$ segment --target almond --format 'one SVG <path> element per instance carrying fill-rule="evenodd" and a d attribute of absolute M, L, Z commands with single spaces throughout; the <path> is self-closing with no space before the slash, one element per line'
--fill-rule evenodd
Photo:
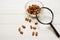
<path fill-rule="evenodd" d="M 21 25 L 23 26 L 21 27 L 25 29 L 27 27 L 25 25 Z"/>

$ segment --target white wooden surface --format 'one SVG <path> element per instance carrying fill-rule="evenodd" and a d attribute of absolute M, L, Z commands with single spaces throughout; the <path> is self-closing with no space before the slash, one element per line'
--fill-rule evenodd
<path fill-rule="evenodd" d="M 29 0 L 0 0 L 0 40 L 35 40 L 36 39 L 36 40 L 39 39 L 39 40 L 59 40 L 59 38 L 56 37 L 56 35 L 49 28 L 49 27 L 41 24 L 38 24 L 39 27 L 37 31 L 39 32 L 39 36 L 38 37 L 32 37 L 31 34 L 32 31 L 29 29 L 29 25 L 26 30 L 24 30 L 25 34 L 22 36 L 22 35 L 19 35 L 19 32 L 17 31 L 18 27 L 20 27 L 21 24 L 25 24 L 28 25 L 29 24 L 30 25 L 29 23 L 26 22 L 24 22 L 24 18 L 25 18 L 25 10 L 24 7 L 26 2 L 28 2 Z M 57 30 L 59 32 L 60 35 L 60 0 L 40 0 L 44 4 L 44 6 L 48 7 L 53 10 L 54 13 L 54 20 L 53 20 L 53 24 L 54 26 Z M 37 39 L 36 38 L 37 38 Z"/>

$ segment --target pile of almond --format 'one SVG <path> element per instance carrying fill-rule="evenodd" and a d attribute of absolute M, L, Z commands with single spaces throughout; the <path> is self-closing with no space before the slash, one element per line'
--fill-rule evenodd
<path fill-rule="evenodd" d="M 39 13 L 40 13 L 41 9 L 38 5 L 32 5 L 28 7 L 27 10 L 28 13 L 35 15 Z"/>

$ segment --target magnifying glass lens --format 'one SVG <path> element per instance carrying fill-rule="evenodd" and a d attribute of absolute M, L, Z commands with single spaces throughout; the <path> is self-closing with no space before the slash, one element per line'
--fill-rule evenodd
<path fill-rule="evenodd" d="M 39 14 L 37 14 L 39 21 L 43 23 L 50 23 L 52 20 L 52 16 L 51 12 L 47 9 L 41 8 L 41 13 Z"/>

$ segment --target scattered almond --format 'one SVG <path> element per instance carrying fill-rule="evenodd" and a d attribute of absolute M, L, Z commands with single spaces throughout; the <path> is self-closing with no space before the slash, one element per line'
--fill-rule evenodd
<path fill-rule="evenodd" d="M 21 34 L 23 35 L 23 32 L 21 30 L 20 33 Z"/>
<path fill-rule="evenodd" d="M 32 29 L 32 25 L 30 25 L 30 29 Z"/>
<path fill-rule="evenodd" d="M 38 32 L 37 31 L 35 35 L 38 36 Z"/>
<path fill-rule="evenodd" d="M 21 25 L 23 26 L 21 27 L 25 29 L 27 27 L 25 25 Z"/>
<path fill-rule="evenodd" d="M 34 24 L 37 25 L 39 23 L 37 22 Z"/>
<path fill-rule="evenodd" d="M 32 32 L 32 36 L 34 36 L 35 32 Z"/>
<path fill-rule="evenodd" d="M 32 28 L 35 30 L 38 28 L 34 27 Z"/>
<path fill-rule="evenodd" d="M 30 18 L 25 18 L 25 21 L 28 21 L 29 19 Z"/>
<path fill-rule="evenodd" d="M 29 22 L 31 22 L 31 19 L 29 19 Z"/>
<path fill-rule="evenodd" d="M 21 30 L 20 26 L 18 29 L 19 33 Z"/>

